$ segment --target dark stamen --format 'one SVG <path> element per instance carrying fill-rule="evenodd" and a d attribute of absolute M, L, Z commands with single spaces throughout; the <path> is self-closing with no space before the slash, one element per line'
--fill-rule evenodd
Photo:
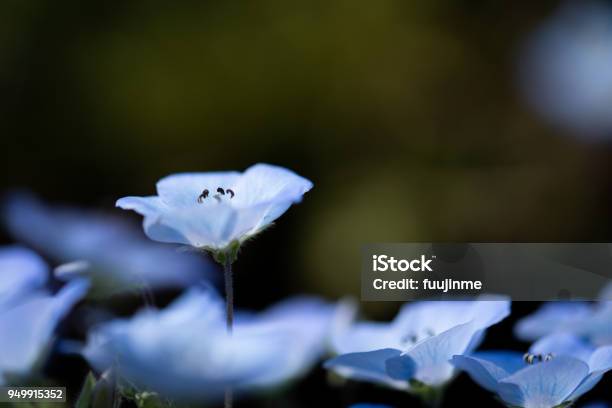
<path fill-rule="evenodd" d="M 208 196 L 209 195 L 209 191 L 210 190 L 206 189 L 202 191 L 202 193 L 198 196 L 197 201 L 198 203 L 202 203 Z"/>
<path fill-rule="evenodd" d="M 416 335 L 412 334 L 407 334 L 401 338 L 401 342 L 404 343 L 408 343 L 408 342 L 413 344 L 416 343 L 418 339 Z"/>
<path fill-rule="evenodd" d="M 229 198 L 233 198 L 235 195 L 234 191 L 231 189 L 226 189 L 226 191 L 229 195 L 230 194 L 231 197 Z"/>
<path fill-rule="evenodd" d="M 220 187 L 218 187 L 216 191 L 218 191 L 216 192 L 222 195 L 226 194 L 225 193 L 224 189 Z"/>

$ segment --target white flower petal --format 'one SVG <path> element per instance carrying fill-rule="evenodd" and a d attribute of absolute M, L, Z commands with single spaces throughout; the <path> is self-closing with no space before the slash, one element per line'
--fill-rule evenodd
<path fill-rule="evenodd" d="M 292 204 L 300 201 L 303 194 L 313 187 L 311 182 L 284 168 L 262 164 L 258 164 L 248 169 L 242 174 L 234 172 L 190 173 L 172 175 L 160 180 L 157 186 L 159 196 L 141 197 L 126 197 L 117 201 L 117 206 L 135 211 L 146 217 L 143 224 L 146 234 L 153 240 L 186 244 L 211 250 L 223 250 L 233 242 L 242 242 L 261 231 L 286 211 Z"/>
<path fill-rule="evenodd" d="M 303 195 L 310 190 L 313 186 L 312 182 L 283 167 L 275 166 L 261 163 L 249 167 L 237 181 L 234 188 L 236 195 L 233 201 L 237 207 L 244 207 L 257 204 L 263 202 L 270 202 L 275 201 L 292 203 L 300 201 Z M 279 210 L 270 212 L 277 218 L 280 214 L 277 214 Z"/>
<path fill-rule="evenodd" d="M 456 326 L 442 333 L 424 340 L 405 352 L 403 355 L 411 358 L 415 364 L 415 369 L 414 378 L 430 386 L 439 386 L 451 379 L 455 372 L 454 367 L 449 362 L 453 356 L 463 354 L 467 351 L 474 338 L 482 329 L 473 323 L 468 323 Z"/>
<path fill-rule="evenodd" d="M 332 370 L 343 377 L 372 382 L 398 389 L 409 389 L 408 379 L 399 381 L 392 378 L 387 372 L 387 360 L 401 356 L 401 351 L 394 349 L 387 348 L 365 352 L 349 353 L 338 356 L 325 362 L 325 368 Z"/>
<path fill-rule="evenodd" d="M 573 357 L 583 361 L 588 361 L 595 348 L 586 342 L 575 336 L 570 334 L 554 334 L 543 338 L 534 343 L 529 349 L 530 353 L 545 355 L 552 352 L 555 355 L 563 355 Z"/>
<path fill-rule="evenodd" d="M 42 259 L 34 252 L 25 248 L 14 246 L 0 248 L 0 310 L 3 305 L 7 305 L 14 301 L 19 299 L 22 295 L 42 287 L 49 277 L 48 267 Z"/>
<path fill-rule="evenodd" d="M 115 320 L 99 326 L 90 333 L 83 355 L 100 372 L 114 364 L 123 379 L 141 387 L 179 400 L 213 402 L 222 398 L 225 388 L 231 386 L 238 393 L 263 387 L 271 387 L 292 379 L 313 364 L 321 353 L 326 329 L 331 323 L 335 307 L 315 299 L 300 299 L 281 304 L 264 313 L 247 316 L 238 313 L 232 336 L 226 333 L 223 301 L 209 289 L 191 289 L 163 310 L 146 309 L 130 319 Z"/>
<path fill-rule="evenodd" d="M 152 242 L 144 237 L 138 228 L 113 215 L 71 207 L 49 206 L 30 196 L 17 194 L 10 196 L 3 215 L 11 233 L 18 239 L 42 251 L 46 256 L 60 263 L 68 263 L 80 260 L 87 263 L 90 267 L 83 271 L 83 275 L 92 277 L 95 295 L 105 295 L 128 291 L 145 286 L 152 288 L 178 288 L 188 286 L 211 276 L 212 272 L 211 264 L 198 254 L 181 252 L 170 246 Z M 157 213 L 150 208 L 156 204 L 157 198 L 150 200 L 146 198 L 129 198 L 121 201 L 121 205 L 137 208 L 141 211 L 151 214 Z"/>
<path fill-rule="evenodd" d="M 359 352 L 364 352 L 378 349 L 389 348 L 394 348 L 399 349 L 403 348 L 404 344 L 401 340 L 401 336 L 390 328 L 389 324 L 380 322 L 358 322 L 346 329 L 334 334 L 333 341 L 334 350 L 339 354 Z"/>
<path fill-rule="evenodd" d="M 69 283 L 61 289 L 59 293 L 53 296 L 43 292 L 33 293 L 17 305 L 4 310 L 0 311 L 0 350 L 0 384 L 4 374 L 24 375 L 30 371 L 42 356 L 51 340 L 53 332 L 59 321 L 65 316 L 75 303 L 86 294 L 89 284 L 86 280 L 78 279 Z"/>
<path fill-rule="evenodd" d="M 589 369 L 587 364 L 571 357 L 559 356 L 550 361 L 533 364 L 500 381 L 498 387 L 499 395 L 504 401 L 512 406 L 518 406 L 526 408 L 548 408 L 555 407 L 566 401 L 571 394 L 588 375 Z"/>
<path fill-rule="evenodd" d="M 191 207 L 198 204 L 197 199 L 204 190 L 208 188 L 211 198 L 216 192 L 217 188 L 221 188 L 225 189 L 233 187 L 241 175 L 239 172 L 231 171 L 226 172 L 186 173 L 173 174 L 163 178 L 156 185 L 158 194 L 162 201 L 170 206 L 183 207 Z"/>

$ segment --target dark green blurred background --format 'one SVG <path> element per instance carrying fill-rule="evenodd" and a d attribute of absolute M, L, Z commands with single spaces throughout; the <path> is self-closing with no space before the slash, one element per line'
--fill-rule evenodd
<path fill-rule="evenodd" d="M 48 200 L 98 207 L 111 211 L 118 196 L 153 194 L 155 180 L 171 172 L 241 169 L 260 161 L 284 165 L 313 180 L 316 186 L 301 205 L 291 209 L 273 229 L 246 247 L 238 265 L 238 305 L 258 307 L 289 293 L 307 291 L 335 297 L 358 291 L 359 247 L 366 242 L 403 241 L 593 241 L 610 239 L 610 149 L 605 143 L 589 144 L 550 129 L 525 107 L 515 86 L 516 56 L 524 36 L 555 10 L 558 2 L 361 0 L 292 2 L 278 1 L 217 2 L 185 1 L 45 1 L 5 0 L 0 9 L 1 158 L 0 190 L 28 187 Z M 262 295 L 250 293 L 257 282 Z"/>
<path fill-rule="evenodd" d="M 238 307 L 259 308 L 293 293 L 310 292 L 335 298 L 349 294 L 358 295 L 360 246 L 369 242 L 414 241 L 604 241 L 611 240 L 610 147 L 551 129 L 527 109 L 516 87 L 516 59 L 524 37 L 557 8 L 558 1 L 433 0 L 255 1 L 124 1 L 112 0 L 68 1 L 4 0 L 0 6 L 0 193 L 16 188 L 29 188 L 46 200 L 103 209 L 120 214 L 113 204 L 120 196 L 153 194 L 155 181 L 169 172 L 244 169 L 257 161 L 284 165 L 313 180 L 315 188 L 272 229 L 247 245 L 236 266 L 236 294 Z M 326 387 L 321 369 L 294 394 L 309 405 L 322 402 L 315 396 Z M 526 348 L 510 339 L 512 319 L 493 331 L 489 346 Z M 490 398 L 464 376 L 451 392 L 451 399 L 473 394 L 490 404 Z M 374 390 L 363 385 L 360 392 L 348 387 L 327 395 L 334 401 L 356 402 Z M 369 316 L 390 318 L 398 303 L 370 303 L 362 305 Z M 380 400 L 395 398 L 399 395 L 378 390 Z M 514 305 L 518 315 L 537 306 Z M 10 240 L 0 232 L 1 243 Z"/>

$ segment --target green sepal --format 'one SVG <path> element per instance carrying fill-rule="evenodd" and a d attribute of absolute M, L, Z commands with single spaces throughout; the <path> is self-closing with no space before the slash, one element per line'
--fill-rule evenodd
<path fill-rule="evenodd" d="M 120 398 L 117 392 L 116 378 L 112 370 L 107 370 L 98 379 L 90 372 L 86 377 L 75 406 L 77 408 L 113 408 L 117 406 L 118 398 Z"/>
<path fill-rule="evenodd" d="M 231 242 L 228 246 L 220 250 L 216 249 L 205 249 L 210 252 L 214 260 L 218 263 L 222 265 L 226 265 L 228 263 L 233 264 L 237 258 L 239 250 L 241 245 L 239 241 L 236 240 Z"/>
<path fill-rule="evenodd" d="M 94 389 L 96 384 L 96 378 L 90 370 L 86 377 L 78 398 L 75 404 L 75 408 L 88 408 L 92 405 L 92 401 Z"/>
<path fill-rule="evenodd" d="M 410 385 L 410 392 L 420 398 L 424 404 L 430 407 L 437 407 L 441 406 L 441 405 L 445 390 L 443 386 L 439 387 L 433 387 L 426 384 L 417 380 L 413 379 L 409 381 Z"/>

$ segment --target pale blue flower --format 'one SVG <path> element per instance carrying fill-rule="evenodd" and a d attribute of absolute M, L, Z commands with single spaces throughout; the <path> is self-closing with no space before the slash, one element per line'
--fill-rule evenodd
<path fill-rule="evenodd" d="M 514 329 L 516 336 L 524 341 L 533 341 L 548 335 L 558 333 L 568 333 L 585 338 L 594 343 L 602 345 L 612 343 L 612 303 L 610 295 L 611 284 L 600 293 L 600 301 L 595 303 L 579 302 L 546 302 L 534 313 L 519 320 Z"/>
<path fill-rule="evenodd" d="M 415 391 L 423 387 L 438 388 L 447 383 L 454 375 L 456 369 L 448 362 L 453 355 L 458 354 L 469 353 L 477 347 L 483 338 L 486 328 L 504 319 L 510 313 L 510 302 L 499 298 L 471 301 L 425 301 L 405 304 L 396 318 L 390 324 L 370 322 L 358 323 L 334 336 L 334 347 L 340 355 L 326 362 L 325 367 L 343 376 L 355 379 L 375 382 L 395 388 Z"/>
<path fill-rule="evenodd" d="M 528 40 L 521 61 L 521 85 L 528 101 L 538 113 L 555 125 L 575 131 L 582 135 L 594 138 L 609 137 L 612 127 L 612 7 L 608 3 L 601 1 L 565 1 L 556 13 L 537 29 Z"/>
<path fill-rule="evenodd" d="M 247 391 L 278 386 L 303 374 L 319 359 L 325 348 L 329 332 L 336 316 L 336 306 L 311 298 L 302 298 L 285 302 L 259 314 L 238 314 L 232 334 L 228 334 L 225 327 L 223 303 L 215 293 L 206 289 L 191 289 L 164 310 L 145 309 L 130 319 L 113 321 L 100 325 L 91 332 L 83 354 L 95 369 L 101 371 L 114 366 L 123 381 L 143 390 L 156 391 L 171 399 L 195 401 L 213 401 L 222 399 L 226 387 L 230 386 L 239 394 Z"/>
<path fill-rule="evenodd" d="M 156 288 L 175 287 L 185 287 L 212 276 L 212 264 L 197 254 L 182 252 L 165 245 L 153 243 L 125 221 L 115 216 L 68 207 L 49 207 L 30 196 L 20 194 L 9 197 L 6 203 L 4 214 L 4 221 L 14 237 L 34 247 L 51 258 L 61 263 L 77 261 L 86 261 L 87 265 L 86 271 L 90 274 L 97 289 L 103 293 L 130 290 L 141 287 Z"/>
<path fill-rule="evenodd" d="M 144 216 L 143 226 L 146 234 L 152 239 L 157 241 L 183 244 L 216 252 L 226 251 L 233 245 L 239 245 L 264 229 L 280 216 L 293 204 L 301 201 L 303 195 L 313 187 L 312 182 L 284 168 L 265 164 L 255 164 L 243 173 L 235 172 L 218 172 L 174 174 L 161 179 L 157 184 L 157 195 L 145 197 L 126 197 L 117 201 L 117 206 L 126 209 L 133 210 Z"/>
<path fill-rule="evenodd" d="M 533 341 L 557 332 L 571 331 L 571 327 L 592 316 L 592 306 L 587 303 L 575 301 L 577 302 L 546 302 L 535 312 L 519 320 L 515 326 L 514 330 L 517 337 L 525 341 Z"/>
<path fill-rule="evenodd" d="M 34 290 L 42 288 L 46 283 L 49 277 L 49 273 L 48 268 L 44 261 L 34 252 L 25 248 L 17 246 L 9 246 L 5 247 L 0 247 L 0 309 L 8 306 L 19 300 L 23 296 Z"/>
<path fill-rule="evenodd" d="M 79 279 L 67 284 L 54 295 L 45 288 L 49 274 L 48 268 L 36 254 L 22 248 L 11 247 L 0 249 L 0 291 L 3 300 L 0 304 L 0 385 L 10 383 L 19 383 L 42 363 L 52 341 L 55 328 L 61 319 L 67 314 L 74 304 L 84 296 L 89 286 L 87 280 Z"/>
<path fill-rule="evenodd" d="M 572 335 L 552 335 L 544 338 L 533 344 L 528 353 L 522 357 L 520 353 L 505 351 L 495 351 L 477 352 L 470 356 L 466 355 L 454 356 L 451 361 L 456 367 L 466 371 L 481 387 L 497 394 L 508 406 L 530 408 L 549 408 L 563 406 L 576 400 L 595 386 L 606 372 L 612 368 L 612 346 L 594 347 Z"/>

